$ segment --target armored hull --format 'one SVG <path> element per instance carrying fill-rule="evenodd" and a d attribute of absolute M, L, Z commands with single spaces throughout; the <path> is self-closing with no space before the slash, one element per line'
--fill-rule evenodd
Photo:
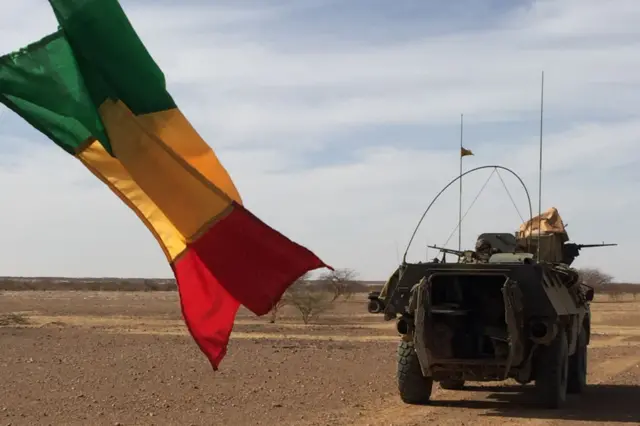
<path fill-rule="evenodd" d="M 395 272 L 383 291 L 386 305 L 384 313 L 387 320 L 396 319 L 398 332 L 402 335 L 401 353 L 412 353 L 423 378 L 440 383 L 445 387 L 461 387 L 465 381 L 497 381 L 512 378 L 521 383 L 527 383 L 534 380 L 544 386 L 545 363 L 549 365 L 550 351 L 564 351 L 566 358 L 559 371 L 566 371 L 564 380 L 573 384 L 564 387 L 565 391 L 580 391 L 586 379 L 586 367 L 581 367 L 590 338 L 590 315 L 589 302 L 593 296 L 593 290 L 579 283 L 577 273 L 567 265 L 535 262 L 529 253 L 500 253 L 493 255 L 486 263 L 426 263 L 404 264 Z M 554 398 L 548 384 L 541 393 L 548 406 L 559 406 L 564 399 L 562 395 Z"/>
<path fill-rule="evenodd" d="M 567 393 L 580 394 L 586 386 L 587 370 L 587 348 L 590 341 L 591 319 L 589 305 L 594 296 L 593 289 L 580 283 L 578 275 L 571 265 L 581 248 L 601 246 L 570 243 L 566 228 L 557 210 L 553 207 L 534 218 L 529 198 L 530 219 L 515 233 L 481 233 L 473 250 L 459 251 L 435 246 L 442 254 L 442 259 L 424 263 L 406 263 L 408 247 L 401 265 L 390 277 L 377 298 L 383 302 L 385 321 L 395 320 L 401 339 L 398 347 L 397 380 L 400 396 L 406 403 L 428 403 L 434 382 L 447 389 L 462 389 L 467 381 L 497 381 L 512 378 L 523 384 L 534 381 L 540 403 L 549 408 L 558 408 L 564 404 Z M 410 246 L 422 221 L 439 196 L 457 180 L 472 172 L 487 168 L 500 169 L 515 173 L 501 166 L 482 166 L 463 173 L 444 187 L 435 197 L 424 212 L 409 242 Z M 459 257 L 456 263 L 446 263 L 445 258 L 449 254 Z M 528 192 L 522 180 L 518 177 L 528 197 Z"/>

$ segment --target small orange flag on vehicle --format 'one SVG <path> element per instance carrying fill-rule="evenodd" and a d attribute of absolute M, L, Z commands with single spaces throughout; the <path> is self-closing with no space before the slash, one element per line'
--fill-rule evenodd
<path fill-rule="evenodd" d="M 472 151 L 465 148 L 461 147 L 461 157 L 472 155 L 474 155 Z"/>

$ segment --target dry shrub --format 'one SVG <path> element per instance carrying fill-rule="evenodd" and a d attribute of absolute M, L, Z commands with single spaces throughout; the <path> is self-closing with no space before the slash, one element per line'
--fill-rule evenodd
<path fill-rule="evenodd" d="M 358 284 L 356 280 L 357 274 L 354 270 L 346 268 L 338 269 L 324 273 L 319 277 L 318 282 L 325 290 L 332 293 L 332 301 L 334 301 L 341 297 L 345 300 L 349 300 L 358 289 Z"/>
<path fill-rule="evenodd" d="M 586 284 L 592 286 L 597 293 L 604 294 L 608 296 L 609 301 L 616 302 L 624 301 L 625 294 L 631 294 L 634 300 L 638 300 L 640 292 L 640 284 L 622 283 L 613 282 L 612 276 L 595 268 L 583 268 L 578 270 L 581 280 Z"/>
<path fill-rule="evenodd" d="M 583 268 L 578 270 L 578 272 L 581 280 L 586 284 L 592 287 L 597 291 L 602 289 L 606 286 L 612 283 L 612 276 L 603 272 L 598 269 L 594 268 Z"/>
<path fill-rule="evenodd" d="M 313 285 L 308 279 L 308 274 L 306 274 L 296 281 L 287 291 L 283 297 L 285 304 L 292 306 L 297 309 L 301 316 L 303 323 L 307 324 L 312 320 L 317 319 L 323 313 L 331 309 L 335 300 L 334 293 L 329 291 L 321 286 Z"/>
<path fill-rule="evenodd" d="M 288 298 L 285 293 L 285 295 L 278 300 L 273 306 L 270 312 L 270 318 L 269 322 L 271 323 L 275 323 L 280 310 L 285 306 L 288 305 Z"/>
<path fill-rule="evenodd" d="M 28 318 L 23 314 L 13 313 L 7 314 L 0 314 L 0 326 L 23 325 L 29 324 Z"/>

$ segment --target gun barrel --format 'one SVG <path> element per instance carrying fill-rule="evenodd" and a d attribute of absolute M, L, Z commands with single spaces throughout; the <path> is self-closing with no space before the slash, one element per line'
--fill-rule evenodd
<path fill-rule="evenodd" d="M 427 247 L 436 249 L 446 253 L 459 255 L 460 256 L 464 254 L 464 252 L 453 249 L 450 249 L 433 245 L 428 245 Z"/>
<path fill-rule="evenodd" d="M 610 243 L 604 244 L 606 243 L 603 243 L 599 244 L 578 244 L 577 247 L 580 248 L 586 248 L 601 247 L 616 246 L 619 244 L 615 243 Z"/>

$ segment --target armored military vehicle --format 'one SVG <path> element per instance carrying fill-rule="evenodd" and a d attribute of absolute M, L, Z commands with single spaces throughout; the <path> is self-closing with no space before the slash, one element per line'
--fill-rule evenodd
<path fill-rule="evenodd" d="M 500 381 L 512 378 L 523 385 L 534 381 L 540 403 L 547 408 L 558 408 L 565 402 L 567 393 L 581 394 L 587 383 L 587 348 L 590 341 L 591 321 L 589 304 L 594 296 L 594 289 L 580 282 L 578 274 L 571 266 L 580 249 L 587 246 L 569 243 L 565 227 L 556 209 L 552 208 L 542 214 L 525 222 L 516 233 L 485 233 L 479 236 L 475 250 L 458 251 L 432 246 L 440 250 L 443 258 L 423 263 L 409 263 L 405 260 L 391 276 L 379 296 L 385 305 L 384 316 L 386 320 L 395 319 L 397 330 L 401 337 L 397 357 L 397 383 L 401 399 L 407 403 L 428 403 L 434 382 L 446 389 L 463 389 L 466 381 Z M 458 257 L 456 262 L 446 262 L 446 254 Z"/>
<path fill-rule="evenodd" d="M 368 301 L 367 308 L 369 313 L 381 313 L 384 309 L 384 303 L 379 297 L 381 292 L 378 291 L 373 291 L 368 294 Z"/>

